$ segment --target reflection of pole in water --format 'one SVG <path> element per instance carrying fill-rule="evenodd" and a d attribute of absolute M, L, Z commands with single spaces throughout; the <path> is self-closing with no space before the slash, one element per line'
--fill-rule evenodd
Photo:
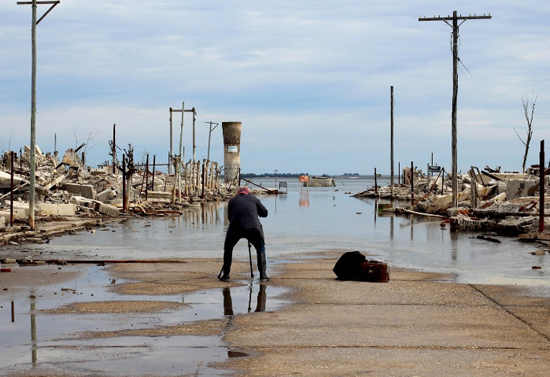
<path fill-rule="evenodd" d="M 394 219 L 395 215 L 392 215 L 390 219 L 390 238 L 393 242 L 394 236 Z"/>
<path fill-rule="evenodd" d="M 376 225 L 377 216 L 378 208 L 378 201 L 379 200 L 375 199 L 374 206 L 374 225 Z"/>
<path fill-rule="evenodd" d="M 307 190 L 301 190 L 300 193 L 299 202 L 299 206 L 305 206 L 305 207 L 309 206 L 309 191 Z"/>
<path fill-rule="evenodd" d="M 15 321 L 15 314 L 14 305 L 14 301 L 11 301 L 11 320 L 13 324 Z"/>
<path fill-rule="evenodd" d="M 249 292 L 248 309 L 248 313 L 250 313 L 251 309 L 251 304 L 253 288 L 253 284 L 251 280 L 249 287 Z M 250 246 L 250 243 L 249 244 Z"/>
<path fill-rule="evenodd" d="M 450 235 L 451 244 L 452 256 L 452 260 L 455 260 L 455 262 L 458 258 L 458 232 L 452 232 L 451 230 Z"/>
<path fill-rule="evenodd" d="M 410 240 L 412 241 L 414 238 L 414 220 L 412 216 L 411 215 L 410 228 Z"/>
<path fill-rule="evenodd" d="M 223 290 L 223 297 L 224 315 L 232 315 L 234 314 L 232 306 L 232 301 L 230 289 L 229 287 L 225 287 Z"/>
<path fill-rule="evenodd" d="M 31 354 L 33 366 L 37 363 L 37 347 L 36 324 L 36 316 L 35 311 L 36 307 L 35 294 L 34 290 L 31 290 L 31 296 L 30 294 L 31 300 L 30 306 L 31 318 Z"/>
<path fill-rule="evenodd" d="M 266 289 L 267 285 L 264 284 L 260 284 L 260 291 L 258 292 L 257 299 L 257 304 L 255 312 L 263 312 L 265 311 L 266 301 Z"/>

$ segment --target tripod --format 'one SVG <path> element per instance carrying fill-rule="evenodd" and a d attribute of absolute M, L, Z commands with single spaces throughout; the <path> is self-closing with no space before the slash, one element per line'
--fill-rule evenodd
<path fill-rule="evenodd" d="M 249 259 L 250 267 L 250 271 L 251 279 L 255 278 L 254 277 L 252 261 L 251 252 L 251 244 L 249 240 L 248 243 Z M 223 272 L 224 267 L 223 264 L 219 274 L 218 275 L 218 279 L 221 277 Z"/>

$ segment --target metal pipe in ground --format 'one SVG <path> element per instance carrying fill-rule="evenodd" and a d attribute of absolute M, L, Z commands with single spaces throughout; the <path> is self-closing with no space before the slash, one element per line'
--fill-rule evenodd
<path fill-rule="evenodd" d="M 10 227 L 14 227 L 14 162 L 15 154 L 12 150 L 10 160 L 11 160 L 10 164 L 11 176 L 11 185 L 10 204 Z"/>
<path fill-rule="evenodd" d="M 539 168 L 540 174 L 540 186 L 539 215 L 539 232 L 543 232 L 545 228 L 544 220 L 545 210 L 545 159 L 544 144 L 544 140 L 541 140 L 540 145 L 540 154 L 539 152 L 540 162 Z"/>
<path fill-rule="evenodd" d="M 374 173 L 375 189 L 375 194 L 378 195 L 377 177 L 377 172 L 375 167 L 374 169 Z"/>

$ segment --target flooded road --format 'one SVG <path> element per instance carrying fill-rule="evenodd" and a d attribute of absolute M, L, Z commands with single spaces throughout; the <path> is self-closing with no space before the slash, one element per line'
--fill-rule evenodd
<path fill-rule="evenodd" d="M 279 298 L 284 289 L 244 281 L 245 285 L 237 287 L 203 289 L 189 294 L 143 295 L 119 294 L 112 288 L 127 281 L 113 278 L 104 267 L 90 266 L 85 276 L 72 281 L 61 289 L 51 286 L 33 286 L 21 296 L 0 295 L 0 345 L 3 350 L 0 362 L 0 374 L 34 370 L 54 374 L 62 370 L 84 375 L 144 375 L 158 373 L 164 375 L 227 375 L 227 371 L 212 368 L 210 363 L 247 355 L 223 343 L 223 327 L 214 335 L 203 336 L 159 333 L 159 328 L 175 327 L 259 312 L 277 310 L 287 303 Z M 268 272 L 273 263 L 269 258 L 286 259 L 298 254 L 332 250 L 357 250 L 395 266 L 456 275 L 455 282 L 473 284 L 527 285 L 545 295 L 549 295 L 548 256 L 531 255 L 539 246 L 520 242 L 513 238 L 498 237 L 500 244 L 472 238 L 473 234 L 453 233 L 438 220 L 413 216 L 397 216 L 380 215 L 377 210 L 378 201 L 352 198 L 348 195 L 374 185 L 370 180 L 338 180 L 335 188 L 300 188 L 298 182 L 288 181 L 288 195 L 260 196 L 270 215 L 262 221 L 266 237 Z M 38 259 L 87 259 L 92 260 L 221 258 L 226 226 L 226 203 L 208 203 L 202 206 L 185 210 L 184 215 L 153 218 L 134 218 L 121 222 L 110 223 L 106 227 L 51 239 L 49 243 L 4 247 L 3 253 Z M 132 311 L 107 313 L 81 310 L 71 311 L 78 304 L 93 309 L 92 303 L 132 301 L 149 302 L 156 309 L 140 312 L 138 303 Z M 248 245 L 243 240 L 235 247 L 234 258 L 248 263 Z M 155 331 L 153 336 L 124 333 L 131 328 Z M 214 280 L 220 266 L 216 265 L 207 272 L 209 280 Z M 261 184 L 267 187 L 276 187 L 275 181 L 262 180 Z M 93 337 L 89 335 L 109 332 L 117 335 Z"/>
<path fill-rule="evenodd" d="M 262 221 L 266 238 L 267 257 L 332 249 L 357 250 L 401 267 L 456 274 L 458 282 L 471 283 L 549 285 L 546 272 L 550 265 L 545 256 L 530 255 L 540 246 L 521 242 L 514 238 L 497 237 L 502 243 L 494 243 L 473 238 L 471 233 L 451 233 L 448 226 L 441 228 L 439 219 L 413 216 L 380 216 L 377 210 L 378 200 L 350 198 L 349 192 L 355 193 L 373 185 L 372 181 L 365 179 L 336 179 L 337 188 L 301 188 L 298 182 L 288 181 L 288 195 L 261 195 L 262 202 L 269 209 L 269 216 Z M 48 244 L 13 247 L 10 250 L 23 250 L 29 254 L 62 259 L 84 258 L 95 259 L 220 258 L 223 254 L 223 242 L 227 226 L 226 203 L 212 203 L 186 210 L 182 216 L 149 219 L 135 218 L 120 224 L 112 224 L 94 233 L 87 232 L 53 239 Z M 235 247 L 235 257 L 247 258 L 248 250 L 244 240 Z M 256 182 L 266 187 L 276 187 L 276 182 L 265 180 Z M 541 266 L 537 271 L 532 266 Z"/>

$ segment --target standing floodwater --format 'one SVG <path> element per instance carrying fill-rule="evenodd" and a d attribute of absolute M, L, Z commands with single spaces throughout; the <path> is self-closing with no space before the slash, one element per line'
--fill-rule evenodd
<path fill-rule="evenodd" d="M 268 258 L 296 253 L 339 249 L 343 250 L 358 250 L 396 266 L 457 274 L 459 282 L 476 283 L 549 285 L 545 270 L 550 267 L 547 257 L 530 255 L 537 249 L 537 245 L 521 243 L 514 238 L 500 238 L 500 244 L 472 238 L 471 233 L 450 233 L 449 226 L 441 227 L 441 220 L 426 217 L 378 215 L 376 200 L 351 198 L 349 193 L 356 193 L 375 184 L 371 179 L 336 178 L 336 187 L 304 189 L 296 179 L 277 179 L 277 184 L 282 181 L 288 183 L 288 195 L 261 195 L 260 199 L 271 215 L 263 221 Z M 18 246 L 34 254 L 42 252 L 43 257 L 70 259 L 74 257 L 95 259 L 202 258 L 221 258 L 223 254 L 223 241 L 227 226 L 226 203 L 212 203 L 186 210 L 182 216 L 158 218 L 133 218 L 123 223 L 116 223 L 94 233 L 83 232 L 76 235 L 53 238 L 49 244 Z M 236 247 L 234 253 L 235 258 L 248 258 L 246 241 L 241 241 Z M 276 188 L 274 179 L 256 179 L 255 182 L 269 188 Z M 537 271 L 531 268 L 535 265 L 543 268 Z M 379 179 L 379 184 L 387 184 L 383 179 Z"/>

